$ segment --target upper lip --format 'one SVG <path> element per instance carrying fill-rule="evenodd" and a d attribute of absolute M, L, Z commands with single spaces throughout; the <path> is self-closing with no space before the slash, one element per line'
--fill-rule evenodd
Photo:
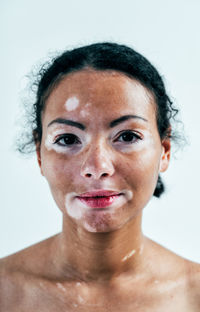
<path fill-rule="evenodd" d="M 120 192 L 109 190 L 93 190 L 95 191 L 91 191 L 80 194 L 78 197 L 95 197 L 99 196 L 103 197 L 117 195 L 122 194 L 122 192 Z"/>

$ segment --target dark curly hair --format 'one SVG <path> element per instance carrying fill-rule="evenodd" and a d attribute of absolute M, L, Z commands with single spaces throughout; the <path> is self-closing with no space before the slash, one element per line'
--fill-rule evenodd
<path fill-rule="evenodd" d="M 115 70 L 123 73 L 132 78 L 136 79 L 152 93 L 155 99 L 157 116 L 157 124 L 159 133 L 161 140 L 165 138 L 173 138 L 170 130 L 171 126 L 171 119 L 173 119 L 178 112 L 166 92 L 163 80 L 154 66 L 143 56 L 128 46 L 107 42 L 97 43 L 65 51 L 65 52 L 55 58 L 50 62 L 45 63 L 41 68 L 34 83 L 34 85 L 36 92 L 36 98 L 31 115 L 31 136 L 26 137 L 26 140 L 18 144 L 18 150 L 23 153 L 30 152 L 31 148 L 35 147 L 35 142 L 40 144 L 42 137 L 42 127 L 41 116 L 44 109 L 46 100 L 53 89 L 63 77 L 72 72 L 78 71 L 85 68 L 91 68 L 97 70 Z M 164 191 L 164 185 L 159 175 L 157 183 L 153 196 L 159 197 Z"/>

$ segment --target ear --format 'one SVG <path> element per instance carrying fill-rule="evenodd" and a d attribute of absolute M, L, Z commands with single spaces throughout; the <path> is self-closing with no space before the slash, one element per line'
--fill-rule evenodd
<path fill-rule="evenodd" d="M 170 158 L 171 152 L 171 145 L 170 138 L 166 138 L 162 140 L 162 151 L 160 161 L 160 166 L 159 171 L 162 172 L 166 171 L 169 165 Z"/>
<path fill-rule="evenodd" d="M 36 151 L 38 166 L 39 164 L 41 174 L 44 175 L 43 172 L 41 162 L 42 164 L 41 159 L 41 152 L 40 145 L 39 142 L 36 146 Z"/>
<path fill-rule="evenodd" d="M 36 132 L 34 131 L 33 130 L 33 135 L 35 143 L 36 151 L 37 161 L 40 168 L 41 174 L 44 175 L 43 172 L 42 167 L 41 163 L 42 165 L 41 158 L 41 142 L 38 141 L 38 136 Z"/>

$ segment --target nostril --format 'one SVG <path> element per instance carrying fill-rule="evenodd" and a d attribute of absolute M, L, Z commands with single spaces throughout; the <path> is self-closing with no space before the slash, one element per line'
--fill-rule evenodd
<path fill-rule="evenodd" d="M 86 172 L 85 177 L 89 178 L 93 176 L 91 175 L 93 174 L 87 173 Z M 108 173 L 104 173 L 100 175 L 102 176 L 100 177 L 106 177 L 110 175 Z"/>
<path fill-rule="evenodd" d="M 88 173 L 87 172 L 86 177 L 91 177 L 92 175 Z"/>

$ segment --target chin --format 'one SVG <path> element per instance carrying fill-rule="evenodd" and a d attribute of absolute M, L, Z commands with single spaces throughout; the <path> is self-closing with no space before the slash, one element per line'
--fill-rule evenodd
<path fill-rule="evenodd" d="M 103 225 L 94 226 L 96 225 L 91 225 L 86 222 L 83 225 L 84 229 L 88 232 L 93 233 L 107 233 L 112 232 L 120 228 L 121 227 L 113 227 L 105 225 L 101 224 Z"/>
<path fill-rule="evenodd" d="M 115 220 L 117 219 L 112 217 L 114 216 L 107 214 L 102 213 L 92 216 L 91 215 L 84 218 L 82 222 L 81 223 L 83 228 L 87 231 L 93 233 L 106 233 L 115 231 L 119 229 L 124 226 L 127 222 L 127 220 L 122 223 L 121 220 Z"/>

